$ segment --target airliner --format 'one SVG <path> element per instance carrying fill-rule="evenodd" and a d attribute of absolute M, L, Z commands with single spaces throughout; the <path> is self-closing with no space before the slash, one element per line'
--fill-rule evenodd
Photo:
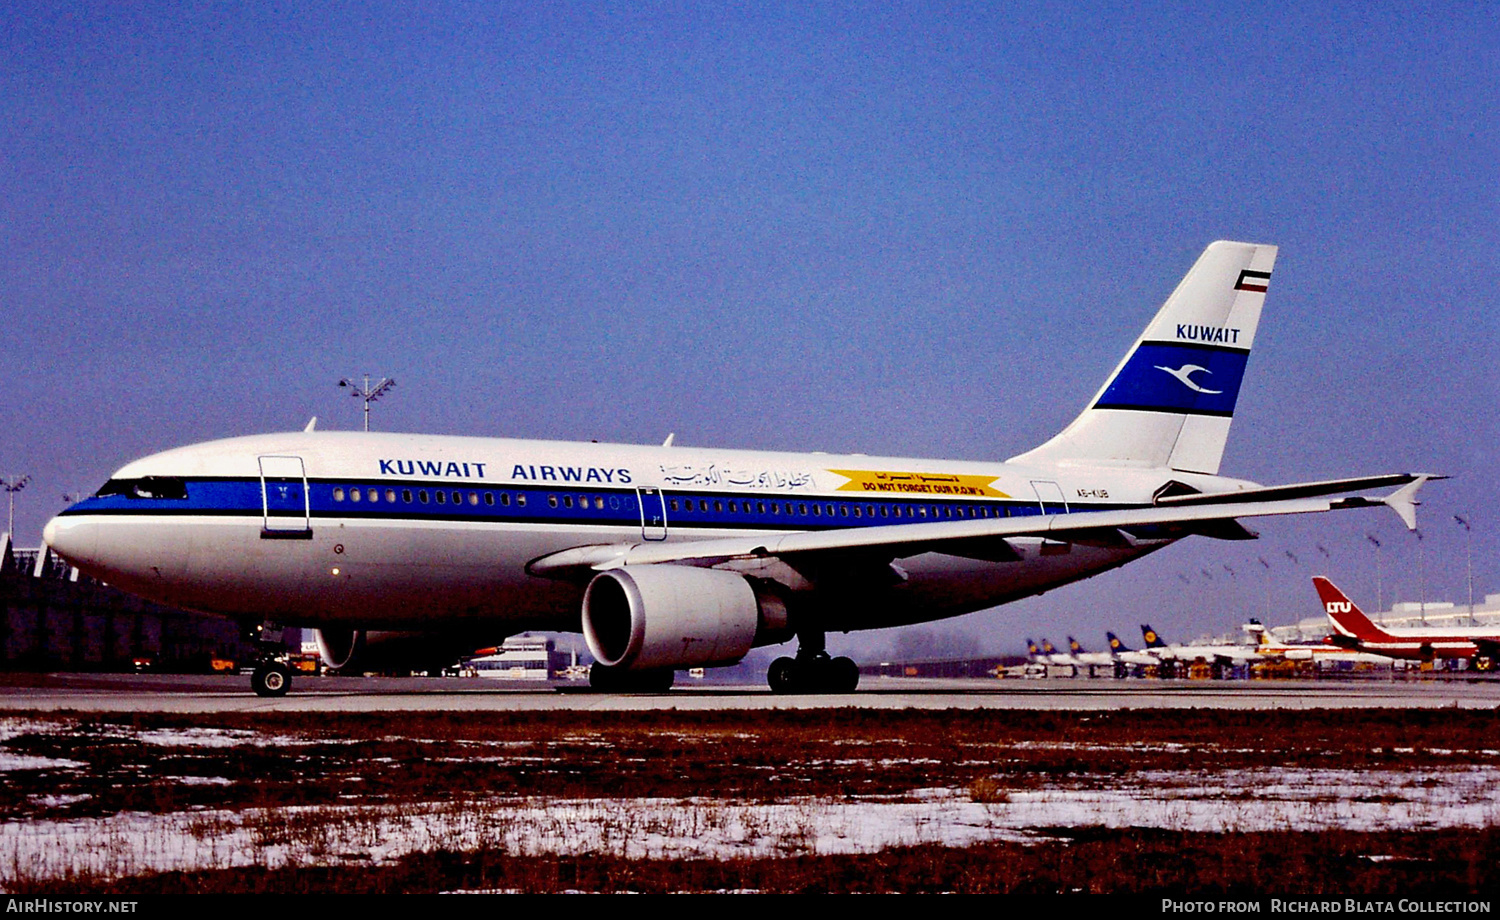
<path fill-rule="evenodd" d="M 1317 643 L 1289 643 L 1276 638 L 1257 620 L 1251 620 L 1243 629 L 1256 639 L 1256 650 L 1263 659 L 1268 661 L 1315 662 L 1319 664 L 1376 665 L 1389 665 L 1390 660 L 1381 656 L 1347 650 L 1325 640 Z"/>
<path fill-rule="evenodd" d="M 990 608 L 1113 569 L 1193 534 L 1227 541 L 1255 537 L 1238 519 L 1387 505 L 1415 527 L 1415 495 L 1429 474 L 1395 474 L 1267 487 L 1217 474 L 1277 250 L 1273 246 L 1221 241 L 1208 246 L 1080 415 L 1049 442 L 1002 462 L 770 452 L 634 445 L 307 430 L 214 441 L 159 453 L 123 466 L 93 495 L 62 511 L 43 531 L 49 548 L 86 574 L 160 603 L 228 616 L 254 626 L 312 628 L 328 665 L 357 671 L 377 660 L 403 667 L 495 644 L 523 630 L 581 631 L 594 658 L 590 683 L 603 690 L 656 691 L 671 687 L 675 671 L 734 664 L 754 648 L 797 640 L 796 653 L 773 661 L 767 679 L 776 692 L 848 692 L 858 685 L 857 663 L 826 653 L 825 635 L 932 621 Z M 267 651 L 251 681 L 262 696 L 286 693 L 290 678 L 284 663 Z"/>
<path fill-rule="evenodd" d="M 1315 588 L 1336 633 L 1327 640 L 1341 648 L 1396 659 L 1431 661 L 1435 659 L 1471 659 L 1477 671 L 1491 671 L 1500 659 L 1500 627 L 1491 626 L 1470 629 L 1426 628 L 1386 629 L 1374 623 L 1339 589 L 1329 580 L 1320 576 L 1313 578 Z"/>
<path fill-rule="evenodd" d="M 1144 651 L 1164 662 L 1169 661 L 1189 664 L 1200 659 L 1218 668 L 1240 664 L 1248 664 L 1261 659 L 1260 655 L 1254 647 L 1234 644 L 1185 645 L 1166 643 L 1149 624 L 1142 624 L 1141 629 L 1146 646 Z"/>

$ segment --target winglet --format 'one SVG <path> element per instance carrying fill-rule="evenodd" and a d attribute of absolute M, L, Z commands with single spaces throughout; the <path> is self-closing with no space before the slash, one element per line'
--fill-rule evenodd
<path fill-rule="evenodd" d="M 1415 494 L 1429 480 L 1448 478 L 1431 474 L 1419 474 L 1413 481 L 1402 487 L 1380 501 L 1393 509 L 1401 518 L 1409 530 L 1416 531 L 1416 507 L 1422 503 L 1416 500 Z"/>

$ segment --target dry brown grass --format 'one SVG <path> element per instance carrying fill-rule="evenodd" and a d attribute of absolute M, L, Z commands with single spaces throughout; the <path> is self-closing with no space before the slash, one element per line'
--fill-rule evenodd
<path fill-rule="evenodd" d="M 1498 764 L 1497 713 L 1454 709 L 1284 712 L 1156 711 L 1092 713 L 850 710 L 754 712 L 576 713 L 458 713 L 147 715 L 75 719 L 28 713 L 24 718 L 50 725 L 0 743 L 7 752 L 82 762 L 87 767 L 16 771 L 0 787 L 0 818 L 30 820 L 209 810 L 188 832 L 209 838 L 226 832 L 224 812 L 233 812 L 261 846 L 292 845 L 314 861 L 379 830 L 416 803 L 483 820 L 475 804 L 494 798 L 538 796 L 560 799 L 704 798 L 745 803 L 897 796 L 928 788 L 966 789 L 976 802 L 1003 804 L 1020 790 L 1150 770 L 1229 770 L 1271 766 L 1374 771 Z M 1226 834 L 1060 828 L 1042 843 L 896 847 L 872 855 L 822 856 L 791 844 L 783 857 L 731 859 L 635 859 L 605 853 L 573 858 L 520 856 L 486 845 L 466 851 L 445 839 L 385 866 L 308 865 L 140 875 L 128 879 L 40 878 L 18 866 L 0 870 L 14 893 L 226 891 L 430 891 L 459 889 L 633 891 L 925 891 L 1381 894 L 1488 890 L 1495 885 L 1500 832 L 1494 829 L 1375 834 L 1338 831 Z M 203 728 L 244 730 L 276 743 L 222 746 L 144 744 L 140 732 Z M 288 805 L 339 813 L 337 835 L 315 820 L 288 817 Z M 226 784 L 185 784 L 180 777 L 223 778 Z M 694 820 L 717 820 L 711 807 Z"/>

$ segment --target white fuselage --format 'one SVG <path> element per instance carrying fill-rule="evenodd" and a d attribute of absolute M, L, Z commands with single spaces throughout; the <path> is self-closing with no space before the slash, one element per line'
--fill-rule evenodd
<path fill-rule="evenodd" d="M 641 544 L 994 517 L 1082 513 L 1148 505 L 1169 476 L 1206 492 L 1240 488 L 1238 481 L 1178 471 L 1078 466 L 1033 469 L 1012 464 L 351 432 L 298 432 L 227 439 L 156 454 L 121 468 L 101 494 L 74 505 L 47 526 L 48 545 L 84 572 L 160 602 L 246 619 L 265 618 L 296 625 L 397 629 L 483 625 L 501 634 L 528 628 L 577 629 L 586 579 L 540 577 L 527 564 L 560 551 L 602 544 Z M 1051 543 L 1035 537 L 1009 540 L 1012 559 L 954 546 L 895 559 L 851 551 L 847 563 L 800 571 L 779 560 L 742 560 L 728 566 L 746 576 L 775 582 L 831 629 L 877 628 L 962 614 L 1036 593 L 1124 563 L 1171 541 L 1148 533 L 1130 542 Z"/>

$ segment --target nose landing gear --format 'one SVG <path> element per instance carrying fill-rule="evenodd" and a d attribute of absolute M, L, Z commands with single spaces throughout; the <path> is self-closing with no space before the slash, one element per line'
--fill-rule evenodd
<path fill-rule="evenodd" d="M 282 662 L 274 660 L 257 664 L 252 674 L 251 681 L 252 688 L 258 696 L 270 698 L 285 696 L 290 689 L 291 681 L 290 669 Z"/>
<path fill-rule="evenodd" d="M 287 662 L 282 630 L 275 624 L 267 622 L 251 626 L 246 631 L 246 636 L 256 644 L 256 660 L 251 678 L 251 686 L 258 697 L 275 698 L 285 696 L 291 687 L 291 670 Z"/>

